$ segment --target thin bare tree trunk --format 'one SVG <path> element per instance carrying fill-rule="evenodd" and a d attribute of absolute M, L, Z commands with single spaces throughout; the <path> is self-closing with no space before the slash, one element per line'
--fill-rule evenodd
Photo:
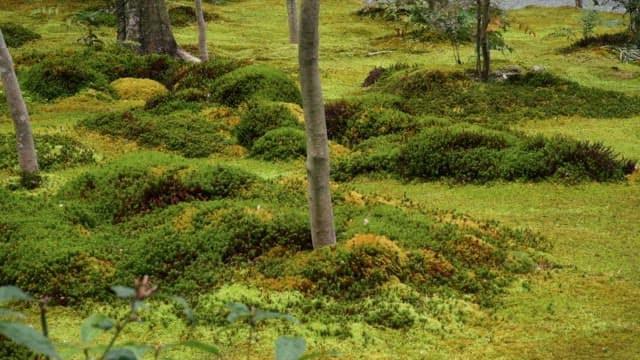
<path fill-rule="evenodd" d="M 292 44 L 297 44 L 299 40 L 298 37 L 298 27 L 297 4 L 297 0 L 287 0 L 288 25 L 289 33 L 289 42 Z"/>
<path fill-rule="evenodd" d="M 329 173 L 329 153 L 324 104 L 321 85 L 318 59 L 319 55 L 319 16 L 320 4 L 319 0 L 303 0 L 300 22 L 299 64 L 307 144 L 307 162 L 306 162 L 308 181 L 310 216 L 313 248 L 336 244 L 331 197 Z"/>
<path fill-rule="evenodd" d="M 0 75 L 6 95 L 8 106 L 12 116 L 16 133 L 17 147 L 20 170 L 24 179 L 29 177 L 34 181 L 39 169 L 28 112 L 17 79 L 14 69 L 12 59 L 6 44 L 1 29 L 0 32 Z"/>
<path fill-rule="evenodd" d="M 490 51 L 487 31 L 490 19 L 490 0 L 476 0 L 477 21 L 476 46 L 476 71 L 482 82 L 488 81 L 490 72 Z"/>
<path fill-rule="evenodd" d="M 208 61 L 209 57 L 207 49 L 206 30 L 206 25 L 203 13 L 202 6 L 202 0 L 195 0 L 195 7 L 197 19 L 199 34 L 199 42 L 200 59 L 203 61 Z"/>

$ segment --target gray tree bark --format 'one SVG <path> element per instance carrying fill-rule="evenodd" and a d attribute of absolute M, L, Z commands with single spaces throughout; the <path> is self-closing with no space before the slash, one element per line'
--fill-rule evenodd
<path fill-rule="evenodd" d="M 297 4 L 297 0 L 287 0 L 288 27 L 289 31 L 289 42 L 292 44 L 297 44 L 299 40 L 298 37 L 298 23 Z"/>
<path fill-rule="evenodd" d="M 10 112 L 12 116 L 16 133 L 17 146 L 19 165 L 22 176 L 33 177 L 37 175 L 39 169 L 28 112 L 15 73 L 11 56 L 9 52 L 1 30 L 0 31 L 0 75 L 6 96 Z"/>
<path fill-rule="evenodd" d="M 306 163 L 308 182 L 308 196 L 313 248 L 336 244 L 329 175 L 329 153 L 324 104 L 321 85 L 318 59 L 319 55 L 319 16 L 320 4 L 319 0 L 303 0 L 301 12 L 298 56 L 307 143 L 307 159 Z"/>
<path fill-rule="evenodd" d="M 138 52 L 142 54 L 165 54 L 193 62 L 200 62 L 200 60 L 186 52 L 178 46 L 173 35 L 167 8 L 164 0 L 115 0 L 116 10 L 116 16 L 118 20 L 117 37 L 117 41 L 130 41 L 138 44 Z"/>
<path fill-rule="evenodd" d="M 200 59 L 203 61 L 207 61 L 209 58 L 207 47 L 206 29 L 206 25 L 203 13 L 202 6 L 202 0 L 195 0 L 195 8 L 197 19 L 199 33 L 198 42 L 199 43 Z"/>
<path fill-rule="evenodd" d="M 490 19 L 490 0 L 476 0 L 477 21 L 476 44 L 476 72 L 480 79 L 484 82 L 488 81 L 490 72 L 490 51 L 487 31 Z"/>

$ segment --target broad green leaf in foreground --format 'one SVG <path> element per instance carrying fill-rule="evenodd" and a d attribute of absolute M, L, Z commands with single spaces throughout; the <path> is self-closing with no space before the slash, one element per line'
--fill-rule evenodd
<path fill-rule="evenodd" d="M 306 340 L 302 337 L 287 337 L 283 336 L 278 338 L 276 342 L 275 353 L 275 360 L 297 360 L 301 357 L 304 352 L 306 348 Z"/>
<path fill-rule="evenodd" d="M 81 340 L 85 343 L 89 342 L 101 331 L 107 331 L 115 326 L 115 321 L 107 316 L 99 314 L 94 314 L 89 317 L 83 321 L 80 332 Z"/>
<path fill-rule="evenodd" d="M 12 301 L 25 300 L 29 301 L 34 299 L 32 297 L 24 292 L 19 288 L 15 286 L 2 286 L 0 289 L 0 303 L 3 302 Z"/>
<path fill-rule="evenodd" d="M 40 333 L 29 327 L 23 324 L 8 322 L 0 322 L 0 334 L 10 339 L 20 345 L 24 345 L 32 351 L 37 353 L 42 354 L 54 359 L 60 359 L 60 357 L 57 353 L 54 347 L 48 339 Z"/>

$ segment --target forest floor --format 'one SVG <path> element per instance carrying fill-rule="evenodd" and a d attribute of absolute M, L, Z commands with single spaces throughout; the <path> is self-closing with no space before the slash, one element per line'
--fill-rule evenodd
<path fill-rule="evenodd" d="M 434 182 L 405 183 L 396 180 L 358 177 L 350 185 L 362 193 L 398 199 L 408 198 L 433 209 L 453 210 L 481 219 L 492 219 L 515 228 L 530 228 L 546 236 L 555 244 L 550 253 L 563 267 L 552 272 L 522 276 L 501 298 L 501 303 L 480 320 L 461 325 L 444 333 L 435 334 L 422 327 L 399 330 L 353 327 L 354 337 L 346 340 L 337 338 L 312 339 L 318 348 L 337 349 L 347 359 L 640 359 L 640 187 L 639 181 L 604 183 L 559 184 L 554 182 L 518 183 L 497 182 L 484 185 L 465 185 Z M 455 70 L 474 66 L 472 45 L 462 47 L 463 65 L 454 64 L 451 48 L 446 44 L 425 43 L 396 36 L 396 25 L 353 15 L 362 3 L 358 0 L 328 0 L 322 2 L 320 63 L 325 99 L 337 99 L 362 92 L 361 83 L 372 68 L 400 63 L 417 64 L 433 69 Z M 619 91 L 629 95 L 640 95 L 640 69 L 637 65 L 620 63 L 616 54 L 600 48 L 561 54 L 557 49 L 569 45 L 571 39 L 552 35 L 564 26 L 573 27 L 579 34 L 581 11 L 571 8 L 529 8 L 510 11 L 511 28 L 503 36 L 514 52 L 494 52 L 493 68 L 517 65 L 525 69 L 538 65 L 555 74 L 586 86 Z M 221 19 L 208 23 L 209 50 L 211 54 L 267 64 L 283 69 L 293 77 L 297 76 L 297 48 L 287 42 L 285 2 L 273 0 L 229 1 L 219 6 L 205 4 L 205 9 L 221 15 Z M 512 127 L 530 134 L 564 134 L 581 140 L 600 141 L 628 158 L 640 158 L 640 117 L 600 119 L 572 116 L 516 122 Z M 0 5 L 0 19 L 10 19 L 30 26 L 45 38 L 19 51 L 26 53 L 32 47 L 73 47 L 85 29 L 64 24 L 63 18 L 83 2 L 76 1 L 26 2 L 4 1 Z M 64 131 L 97 107 L 127 107 L 131 104 L 69 104 L 63 101 L 30 106 L 34 131 L 42 133 Z M 76 310 L 61 307 L 52 309 L 52 331 L 54 338 L 63 342 L 75 338 L 80 322 Z M 251 160 L 238 160 L 235 165 L 249 169 L 266 178 L 284 173 L 305 173 L 301 162 L 273 165 Z M 105 160 L 136 150 L 137 146 L 129 142 L 113 142 L 97 136 L 93 141 Z M 197 27 L 191 26 L 174 30 L 178 41 L 192 51 L 197 47 Z M 596 33 L 613 32 L 621 29 L 622 15 L 603 13 Z M 45 191 L 52 191 L 83 169 L 57 172 Z M 45 20 L 27 14 L 43 7 L 59 8 Z M 183 336 L 182 330 L 169 328 L 156 331 L 164 340 Z M 107 43 L 116 38 L 110 28 L 99 28 L 96 33 Z M 268 358 L 272 347 L 263 341 L 256 349 L 260 358 Z M 0 131 L 11 132 L 11 120 L 7 116 L 0 118 Z M 129 335 L 139 341 L 145 331 Z M 197 330 L 206 337 L 215 337 L 205 330 Z M 35 313 L 30 319 L 38 323 Z"/>

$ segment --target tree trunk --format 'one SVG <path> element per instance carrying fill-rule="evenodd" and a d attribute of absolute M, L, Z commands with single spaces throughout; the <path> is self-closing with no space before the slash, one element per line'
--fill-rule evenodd
<path fill-rule="evenodd" d="M 575 0 L 576 7 L 579 8 L 583 8 L 583 0 Z"/>
<path fill-rule="evenodd" d="M 482 82 L 488 81 L 490 72 L 490 52 L 487 31 L 490 19 L 490 0 L 476 0 L 477 20 L 476 47 L 476 71 Z"/>
<path fill-rule="evenodd" d="M 299 48 L 298 53 L 306 135 L 307 141 L 307 167 L 310 216 L 313 248 L 336 244 L 329 178 L 329 153 L 324 104 L 322 93 L 318 60 L 319 54 L 319 14 L 320 4 L 319 0 L 303 0 L 300 25 Z"/>
<path fill-rule="evenodd" d="M 289 33 L 289 42 L 292 44 L 298 44 L 298 27 L 297 4 L 297 0 L 287 0 L 288 25 Z"/>
<path fill-rule="evenodd" d="M 6 96 L 9 109 L 12 116 L 16 133 L 17 147 L 20 170 L 24 185 L 37 185 L 30 182 L 37 181 L 39 167 L 33 139 L 29 116 L 17 79 L 13 66 L 12 59 L 6 44 L 1 29 L 0 32 L 0 75 Z"/>
<path fill-rule="evenodd" d="M 202 0 L 195 0 L 195 7 L 197 19 L 199 33 L 198 44 L 199 42 L 200 59 L 203 61 L 208 61 L 209 57 L 207 49 L 206 32 L 206 25 L 203 13 L 202 6 Z"/>
<path fill-rule="evenodd" d="M 187 53 L 178 46 L 172 32 L 167 8 L 164 0 L 115 0 L 116 14 L 118 20 L 117 41 L 130 41 L 136 43 L 140 54 L 164 54 L 181 58 L 188 61 L 199 62 L 200 60 Z"/>

